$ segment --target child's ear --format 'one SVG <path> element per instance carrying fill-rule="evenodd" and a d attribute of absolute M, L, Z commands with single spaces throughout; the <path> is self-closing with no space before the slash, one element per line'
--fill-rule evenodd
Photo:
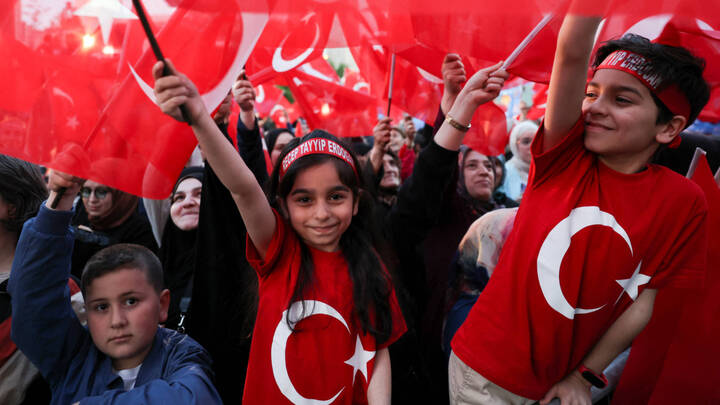
<path fill-rule="evenodd" d="M 167 288 L 161 291 L 159 298 L 160 300 L 160 323 L 164 323 L 167 321 L 169 305 L 170 301 L 170 292 Z"/>
<path fill-rule="evenodd" d="M 687 120 L 684 116 L 679 115 L 675 115 L 669 122 L 661 125 L 660 132 L 657 133 L 655 138 L 658 143 L 664 144 L 668 144 L 672 142 L 682 131 L 685 127 Z"/>

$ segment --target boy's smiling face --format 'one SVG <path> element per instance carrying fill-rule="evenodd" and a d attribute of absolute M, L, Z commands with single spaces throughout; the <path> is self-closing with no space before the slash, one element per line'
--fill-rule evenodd
<path fill-rule="evenodd" d="M 159 323 L 166 321 L 169 302 L 169 290 L 163 290 L 159 295 L 148 281 L 144 271 L 133 268 L 116 270 L 94 279 L 87 288 L 86 301 L 88 320 L 88 327 L 93 340 L 98 349 L 110 357 L 114 368 L 118 370 L 132 368 L 141 364 L 150 351 Z"/>
<path fill-rule="evenodd" d="M 621 154 L 632 155 L 652 149 L 658 144 L 656 137 L 663 125 L 657 125 L 659 110 L 653 99 L 649 89 L 638 80 L 626 72 L 613 69 L 599 69 L 588 84 L 582 110 L 585 121 L 585 145 L 587 149 L 600 155 L 612 155 Z"/>

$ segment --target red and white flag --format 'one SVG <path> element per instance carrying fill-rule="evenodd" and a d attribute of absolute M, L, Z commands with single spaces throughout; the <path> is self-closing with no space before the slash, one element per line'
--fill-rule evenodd
<path fill-rule="evenodd" d="M 152 88 L 151 68 L 155 61 L 136 15 L 127 1 L 115 0 L 38 1 L 28 2 L 15 0 L 8 9 L 12 14 L 0 17 L 0 33 L 15 36 L 3 42 L 2 53 L 11 60 L 29 62 L 27 79 L 19 80 L 23 75 L 0 75 L 0 87 L 12 94 L 24 94 L 14 103 L 0 105 L 0 141 L 3 153 L 97 181 L 133 194 L 151 198 L 166 198 L 196 143 L 188 126 L 163 115 L 155 103 Z M 213 110 L 225 96 L 245 62 L 268 18 L 268 13 L 246 13 L 239 3 L 216 0 L 200 2 L 185 0 L 172 7 L 161 1 L 146 1 L 145 6 L 153 22 L 159 44 L 165 55 L 196 83 L 209 110 Z M 39 69 L 43 81 L 37 80 Z M 257 10 L 261 1 L 252 6 Z"/>

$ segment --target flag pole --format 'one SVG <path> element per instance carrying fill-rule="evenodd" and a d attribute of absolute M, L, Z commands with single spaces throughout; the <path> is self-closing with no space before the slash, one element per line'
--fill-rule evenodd
<path fill-rule="evenodd" d="M 706 155 L 706 153 L 702 148 L 698 147 L 696 147 L 694 154 L 687 173 L 686 177 L 688 178 L 692 178 L 699 162 L 700 157 L 704 155 Z"/>
<path fill-rule="evenodd" d="M 153 33 L 141 2 L 141 0 L 132 0 L 133 4 L 151 47 L 155 56 L 158 61 L 162 61 L 164 65 L 163 70 L 163 76 L 166 76 L 172 73 L 169 68 L 161 51 L 158 43 Z M 192 123 L 188 113 L 184 105 L 179 106 L 182 115 L 183 121 L 190 125 Z"/>
<path fill-rule="evenodd" d="M 391 59 L 391 68 L 389 85 L 388 96 L 387 114 L 386 115 L 388 118 L 390 115 L 391 107 L 391 103 L 393 91 L 393 87 L 395 68 L 396 57 L 395 53 L 393 53 Z"/>
<path fill-rule="evenodd" d="M 501 69 L 505 70 L 513 63 L 522 52 L 537 35 L 550 21 L 554 15 L 553 13 L 546 14 L 544 17 L 523 40 L 513 51 L 504 62 Z"/>

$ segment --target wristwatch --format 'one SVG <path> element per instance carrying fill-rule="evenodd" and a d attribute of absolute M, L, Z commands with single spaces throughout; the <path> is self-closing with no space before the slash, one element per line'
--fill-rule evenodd
<path fill-rule="evenodd" d="M 583 365 L 579 365 L 578 371 L 584 379 L 585 379 L 589 382 L 594 386 L 601 389 L 606 387 L 608 385 L 608 381 L 606 377 L 603 373 L 598 374 Z"/>

